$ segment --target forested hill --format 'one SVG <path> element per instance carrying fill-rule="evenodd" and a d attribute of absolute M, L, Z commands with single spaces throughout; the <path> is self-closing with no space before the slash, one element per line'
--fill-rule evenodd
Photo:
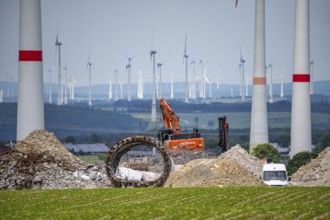
<path fill-rule="evenodd" d="M 186 103 L 182 101 L 169 99 L 167 102 L 176 113 L 188 113 L 199 112 L 206 113 L 229 112 L 251 112 L 251 102 L 235 103 L 224 103 L 220 102 L 208 103 Z M 150 112 L 151 100 L 134 100 L 130 102 L 126 100 L 119 100 L 110 105 L 114 108 L 124 108 L 128 112 Z M 278 101 L 267 105 L 268 112 L 291 112 L 291 102 L 287 101 Z M 325 113 L 330 113 L 330 103 L 327 101 L 322 101 L 317 102 L 313 102 L 311 106 L 312 112 Z M 159 106 L 159 102 L 157 102 L 157 107 Z M 102 107 L 106 107 L 106 105 Z"/>
<path fill-rule="evenodd" d="M 57 137 L 62 137 L 70 135 L 81 135 L 95 133 L 130 132 L 140 130 L 145 130 L 147 126 L 147 123 L 120 112 L 107 111 L 96 109 L 91 109 L 87 107 L 63 106 L 45 104 L 45 128 L 49 131 L 53 132 Z M 17 108 L 17 103 L 0 103 L 0 140 L 14 140 L 16 136 Z"/>

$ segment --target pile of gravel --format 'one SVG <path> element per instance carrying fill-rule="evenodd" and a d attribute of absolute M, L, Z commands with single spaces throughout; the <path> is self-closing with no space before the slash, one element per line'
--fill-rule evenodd
<path fill-rule="evenodd" d="M 18 144 L 16 148 L 6 152 L 0 156 L 0 189 L 52 189 L 75 188 L 84 188 L 107 187 L 109 182 L 104 167 L 90 166 L 85 166 L 81 160 L 70 153 L 56 138 L 53 134 L 45 130 L 36 130 Z"/>
<path fill-rule="evenodd" d="M 330 186 L 330 147 L 328 147 L 318 155 L 318 157 L 312 160 L 307 164 L 301 167 L 292 175 L 291 182 L 292 185 L 305 186 Z"/>
<path fill-rule="evenodd" d="M 192 160 L 175 172 L 171 173 L 164 187 L 185 187 L 208 186 L 262 186 L 265 184 L 259 178 L 261 170 L 262 164 L 258 159 L 250 155 L 242 148 L 238 145 L 236 145 L 230 149 L 230 150 L 216 158 L 210 159 L 211 158 L 198 159 Z"/>

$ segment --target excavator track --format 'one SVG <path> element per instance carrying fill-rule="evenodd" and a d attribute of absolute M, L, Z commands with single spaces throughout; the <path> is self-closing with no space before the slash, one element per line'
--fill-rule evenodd
<path fill-rule="evenodd" d="M 171 160 L 166 150 L 162 144 L 157 140 L 151 137 L 147 136 L 132 136 L 123 139 L 119 141 L 113 146 L 109 150 L 106 161 L 106 171 L 109 178 L 114 186 L 118 188 L 127 187 L 135 187 L 139 188 L 144 187 L 160 187 L 164 185 L 171 171 Z M 142 181 L 134 180 L 122 179 L 117 176 L 117 168 L 119 167 L 119 163 L 122 156 L 136 146 L 140 146 L 141 145 L 152 148 L 155 147 L 160 153 L 164 162 L 164 169 L 159 178 L 155 180 L 151 181 Z"/>

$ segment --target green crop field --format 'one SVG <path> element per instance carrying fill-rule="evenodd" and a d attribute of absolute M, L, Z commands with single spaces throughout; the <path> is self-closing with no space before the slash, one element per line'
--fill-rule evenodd
<path fill-rule="evenodd" d="M 124 219 L 238 219 L 330 219 L 330 187 L 232 187 L 225 187 L 221 188 L 139 188 L 81 189 L 59 190 L 42 190 L 0 191 L 0 219 Z"/>

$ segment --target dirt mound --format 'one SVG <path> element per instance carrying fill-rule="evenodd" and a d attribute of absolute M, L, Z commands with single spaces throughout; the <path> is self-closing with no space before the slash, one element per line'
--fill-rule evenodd
<path fill-rule="evenodd" d="M 257 177 L 237 163 L 236 161 L 221 157 L 214 159 L 200 159 L 192 160 L 177 171 L 173 172 L 170 176 L 165 185 L 165 187 L 195 187 L 206 186 L 210 187 L 215 186 L 260 186 L 264 185 L 262 181 Z"/>
<path fill-rule="evenodd" d="M 62 145 L 53 134 L 45 130 L 35 130 L 19 144 L 16 148 L 6 152 L 0 156 L 0 189 L 26 189 L 31 188 L 48 189 L 71 188 L 80 188 L 88 185 L 88 177 L 83 176 L 83 172 L 86 168 L 81 160 L 73 155 L 65 148 Z"/>
<path fill-rule="evenodd" d="M 318 157 L 312 160 L 307 164 L 299 168 L 292 176 L 291 183 L 292 185 L 307 186 L 330 186 L 330 147 L 328 147 L 318 155 Z"/>

